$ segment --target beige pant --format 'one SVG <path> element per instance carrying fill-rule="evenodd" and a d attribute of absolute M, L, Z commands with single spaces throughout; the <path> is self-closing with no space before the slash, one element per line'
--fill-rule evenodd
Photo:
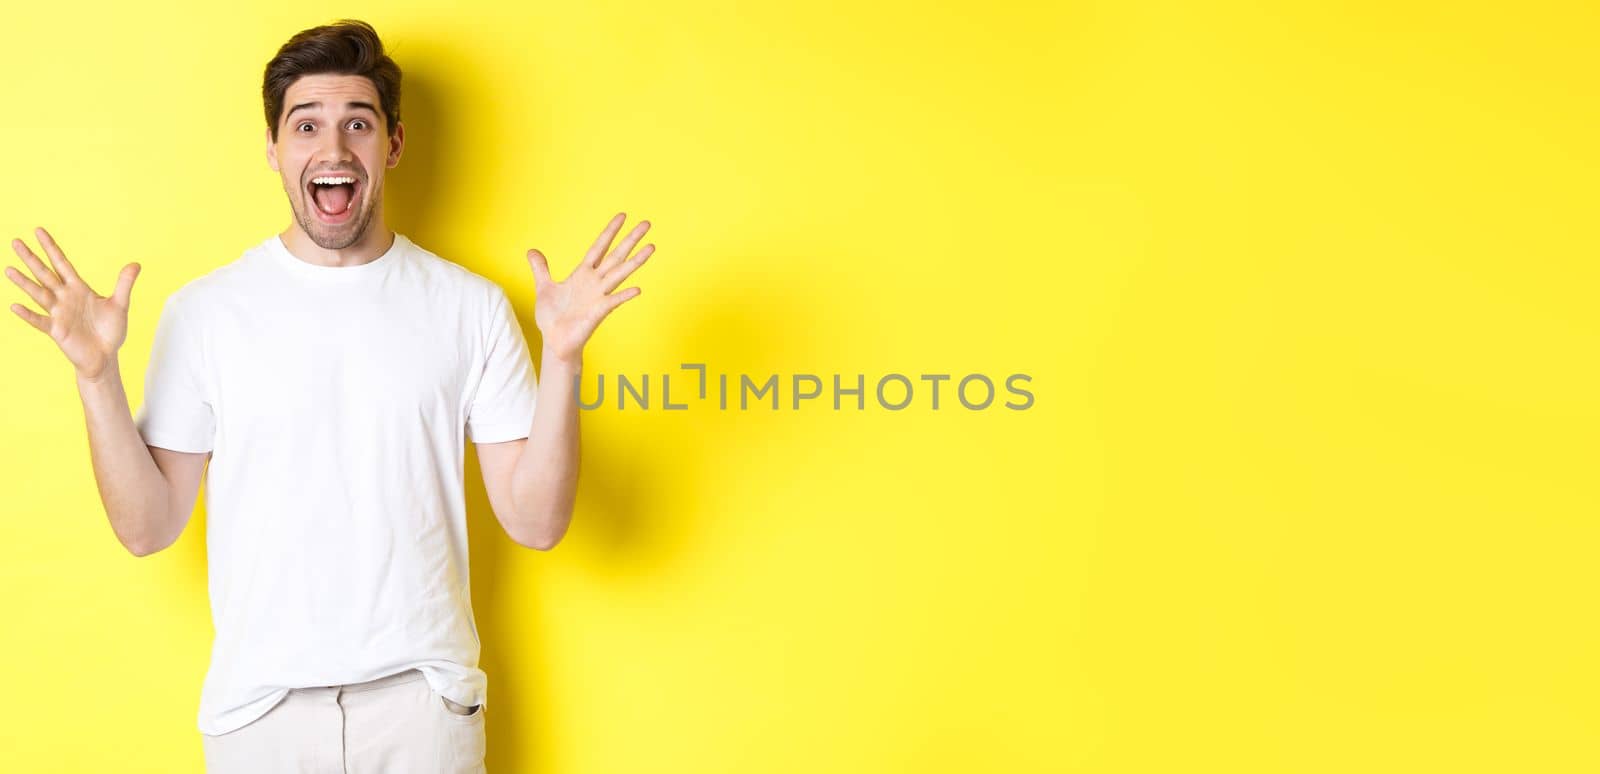
<path fill-rule="evenodd" d="M 258 772 L 321 774 L 426 774 L 485 772 L 485 707 L 464 707 L 435 692 L 417 669 L 366 682 L 336 686 L 294 689 L 265 715 L 237 730 L 218 736 L 202 735 L 207 774 L 254 774 Z"/>

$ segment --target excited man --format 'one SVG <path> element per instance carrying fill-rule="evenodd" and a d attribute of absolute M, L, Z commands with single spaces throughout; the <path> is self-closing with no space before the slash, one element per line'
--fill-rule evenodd
<path fill-rule="evenodd" d="M 33 276 L 7 266 L 6 274 L 46 311 L 44 316 L 16 303 L 12 311 L 53 339 L 74 365 L 87 420 L 94 473 L 109 520 L 122 545 L 141 557 L 173 544 L 189 519 L 203 474 L 207 482 L 209 592 L 216 637 L 197 715 L 208 770 L 226 772 L 310 770 L 408 772 L 479 771 L 483 766 L 487 686 L 470 599 L 463 473 L 465 434 L 475 443 L 493 515 L 517 544 L 548 551 L 563 537 L 570 521 L 578 470 L 578 415 L 574 392 L 584 346 L 602 318 L 640 290 L 612 291 L 654 252 L 651 244 L 632 252 L 650 224 L 643 220 L 610 250 L 626 216 L 617 213 L 567 280 L 555 282 L 538 250 L 527 252 L 536 292 L 534 316 L 544 343 L 538 379 L 516 315 L 501 287 L 391 231 L 383 216 L 384 175 L 401 157 L 400 73 L 369 24 L 348 20 L 296 33 L 267 65 L 263 85 L 268 163 L 281 177 L 294 216 L 289 227 L 175 291 L 165 302 L 156 330 L 142 408 L 131 416 L 118 365 L 138 263 L 125 265 L 110 298 L 88 288 L 47 231 L 35 232 L 54 272 L 18 239 L 12 245 Z"/>

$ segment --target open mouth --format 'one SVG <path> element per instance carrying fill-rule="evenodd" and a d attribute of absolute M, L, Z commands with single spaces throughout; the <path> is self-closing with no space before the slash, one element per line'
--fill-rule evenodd
<path fill-rule="evenodd" d="M 322 174 L 313 178 L 307 184 L 307 199 L 319 220 L 330 225 L 335 225 L 343 223 L 350 219 L 362 185 L 360 178 L 347 174 Z"/>

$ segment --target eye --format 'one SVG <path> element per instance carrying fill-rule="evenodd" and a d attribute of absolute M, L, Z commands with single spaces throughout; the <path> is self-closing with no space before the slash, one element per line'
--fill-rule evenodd
<path fill-rule="evenodd" d="M 352 127 L 358 124 L 364 129 L 368 123 L 363 119 L 356 119 L 351 122 Z"/>
<path fill-rule="evenodd" d="M 312 125 L 311 122 L 303 122 L 297 126 L 297 132 L 301 128 Z"/>

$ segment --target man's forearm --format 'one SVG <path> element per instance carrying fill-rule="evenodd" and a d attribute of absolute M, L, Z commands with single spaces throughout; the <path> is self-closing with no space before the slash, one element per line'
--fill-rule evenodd
<path fill-rule="evenodd" d="M 77 383 L 84 412 L 93 469 L 100 497 L 114 532 L 125 547 L 139 556 L 162 548 L 170 529 L 169 486 L 134 424 L 118 365 L 114 360 L 96 380 L 89 380 L 78 374 Z"/>
<path fill-rule="evenodd" d="M 574 385 L 581 370 L 581 362 L 566 361 L 546 355 L 542 359 L 535 412 L 527 443 L 514 468 L 511 486 L 512 500 L 520 542 L 542 549 L 553 547 L 564 535 L 570 522 L 575 499 L 579 464 L 579 418 Z"/>

